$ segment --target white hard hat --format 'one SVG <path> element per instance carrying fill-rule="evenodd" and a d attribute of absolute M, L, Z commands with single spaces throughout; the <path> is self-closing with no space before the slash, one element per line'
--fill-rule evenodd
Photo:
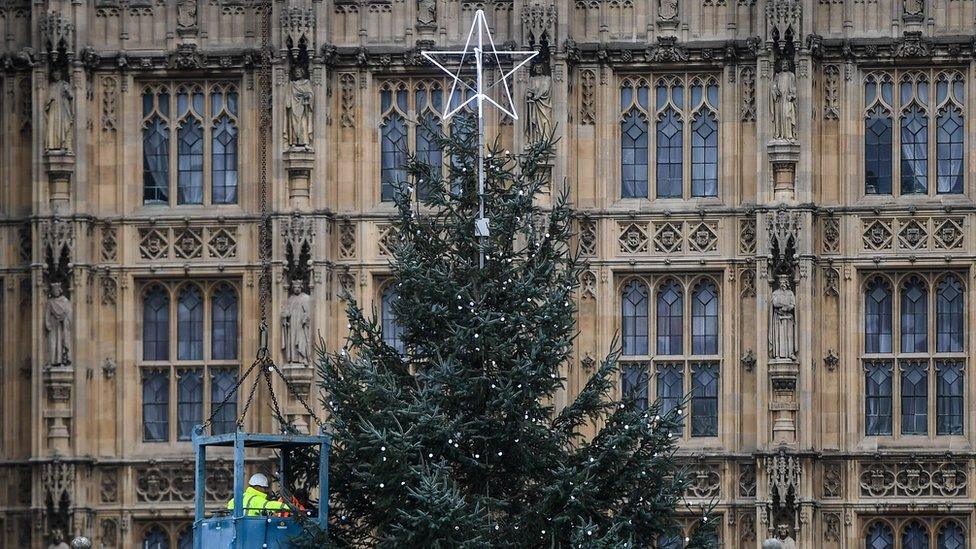
<path fill-rule="evenodd" d="M 266 475 L 259 473 L 255 473 L 250 477 L 249 481 L 249 485 L 254 486 L 258 486 L 266 488 L 270 487 L 269 486 L 269 481 Z"/>

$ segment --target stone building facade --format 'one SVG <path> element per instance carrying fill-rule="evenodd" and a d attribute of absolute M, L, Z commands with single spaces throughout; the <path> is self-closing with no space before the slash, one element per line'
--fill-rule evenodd
<path fill-rule="evenodd" d="M 568 399 L 620 333 L 624 353 L 620 389 L 670 404 L 692 394 L 680 450 L 695 478 L 688 500 L 715 503 L 726 547 L 755 547 L 773 534 L 804 548 L 955 548 L 972 546 L 976 526 L 974 377 L 968 373 L 974 321 L 975 127 L 967 113 L 976 102 L 976 3 L 972 0 L 492 0 L 483 2 L 423 0 L 8 0 L 1 3 L 0 180 L 0 547 L 47 547 L 55 530 L 94 537 L 96 547 L 186 547 L 193 489 L 188 428 L 220 406 L 260 346 L 259 326 L 265 321 L 272 353 L 298 388 L 311 387 L 310 348 L 318 338 L 335 347 L 343 336 L 342 299 L 348 293 L 381 311 L 389 298 L 390 180 L 398 177 L 403 147 L 439 158 L 417 124 L 445 109 L 445 80 L 418 52 L 461 45 L 475 10 L 484 9 L 498 41 L 541 53 L 514 81 L 520 120 L 489 114 L 489 134 L 516 150 L 534 134 L 554 128 L 560 139 L 552 167 L 553 193 L 567 185 L 580 214 L 577 246 L 591 264 L 580 280 L 578 360 L 566 370 Z M 217 458 L 208 477 L 208 498 L 216 504 L 230 495 L 229 464 Z M 244 398 L 217 412 L 217 426 L 229 430 Z M 271 429 L 271 417 L 258 414 L 247 420 L 248 429 Z M 284 408 L 298 423 L 310 421 L 295 400 Z"/>

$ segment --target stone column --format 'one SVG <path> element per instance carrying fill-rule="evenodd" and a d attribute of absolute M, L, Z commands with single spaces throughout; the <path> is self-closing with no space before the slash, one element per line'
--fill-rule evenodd
<path fill-rule="evenodd" d="M 73 152 L 65 150 L 47 150 L 44 155 L 45 168 L 48 178 L 49 204 L 52 212 L 56 215 L 65 214 L 69 208 L 71 191 L 71 182 L 75 164 L 75 156 Z"/>
<path fill-rule="evenodd" d="M 286 150 L 283 154 L 284 165 L 288 176 L 288 189 L 289 203 L 292 208 L 298 210 L 308 210 L 310 203 L 310 186 L 311 172 L 314 165 L 315 153 L 308 149 L 293 149 Z"/>

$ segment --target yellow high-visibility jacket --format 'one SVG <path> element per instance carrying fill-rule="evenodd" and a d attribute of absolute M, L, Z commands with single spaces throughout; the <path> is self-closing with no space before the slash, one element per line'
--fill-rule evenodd
<path fill-rule="evenodd" d="M 287 510 L 287 506 L 283 502 L 268 499 L 267 495 L 248 485 L 243 495 L 244 516 L 258 516 L 276 513 L 283 510 Z M 227 510 L 234 510 L 234 499 L 232 498 L 227 504 Z"/>

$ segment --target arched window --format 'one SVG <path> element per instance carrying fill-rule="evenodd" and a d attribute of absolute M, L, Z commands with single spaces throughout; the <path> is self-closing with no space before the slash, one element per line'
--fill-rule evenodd
<path fill-rule="evenodd" d="M 442 106 L 442 91 L 437 83 L 419 87 L 415 93 L 415 104 L 420 123 L 416 127 L 416 147 L 418 160 L 427 163 L 432 169 L 433 177 L 439 180 L 441 176 L 443 159 L 442 152 L 438 139 L 438 133 L 440 129 L 439 116 Z M 425 199 L 434 181 L 426 181 L 417 185 L 417 198 Z"/>
<path fill-rule="evenodd" d="M 236 392 L 235 388 L 237 381 L 237 370 L 228 368 L 211 369 L 210 387 L 211 391 L 211 413 L 213 417 L 213 434 L 218 434 L 232 432 L 236 429 L 237 409 Z"/>
<path fill-rule="evenodd" d="M 901 353 L 923 353 L 928 351 L 927 329 L 928 325 L 927 315 L 928 307 L 926 283 L 918 277 L 912 277 L 902 286 L 901 299 Z"/>
<path fill-rule="evenodd" d="M 169 439 L 169 375 L 167 369 L 149 369 L 143 371 L 142 387 L 143 407 L 143 440 L 147 442 L 165 441 Z"/>
<path fill-rule="evenodd" d="M 663 355 L 678 355 L 683 353 L 683 289 L 676 281 L 670 280 L 661 286 L 658 292 L 656 320 L 657 326 L 657 353 Z"/>
<path fill-rule="evenodd" d="M 716 364 L 710 363 L 700 363 L 692 366 L 692 397 L 691 402 L 692 412 L 692 437 L 698 437 L 718 436 L 718 368 Z"/>
<path fill-rule="evenodd" d="M 927 434 L 928 418 L 928 361 L 910 361 L 900 362 L 901 374 L 901 432 L 905 435 L 918 435 Z"/>
<path fill-rule="evenodd" d="M 692 297 L 692 354 L 697 355 L 713 355 L 718 354 L 718 293 L 715 284 L 710 281 L 703 281 L 696 286 Z"/>
<path fill-rule="evenodd" d="M 702 110 L 695 114 L 692 123 L 692 197 L 715 197 L 718 193 L 718 137 L 717 120 L 715 114 L 709 110 Z"/>
<path fill-rule="evenodd" d="M 657 368 L 657 378 L 656 382 L 657 390 L 657 397 L 660 402 L 660 411 L 662 415 L 668 413 L 673 409 L 679 407 L 684 397 L 683 384 L 683 365 L 680 363 L 672 364 L 659 364 Z"/>
<path fill-rule="evenodd" d="M 868 528 L 866 536 L 866 549 L 894 549 L 894 536 L 890 527 L 886 524 L 880 521 L 874 523 Z"/>
<path fill-rule="evenodd" d="M 143 361 L 169 360 L 169 347 L 170 343 L 169 330 L 169 295 L 165 288 L 155 285 L 146 292 L 143 299 Z"/>
<path fill-rule="evenodd" d="M 622 392 L 625 398 L 630 398 L 634 399 L 635 405 L 639 410 L 646 410 L 648 406 L 648 389 L 649 375 L 646 367 L 642 364 L 635 364 L 622 366 L 621 376 L 622 380 Z"/>
<path fill-rule="evenodd" d="M 144 537 L 141 549 L 170 549 L 170 544 L 168 536 L 165 531 L 158 526 L 154 526 L 147 531 Z"/>
<path fill-rule="evenodd" d="M 177 373 L 177 395 L 178 399 L 177 414 L 177 440 L 186 441 L 191 439 L 194 426 L 202 423 L 203 415 L 203 374 L 200 368 L 180 369 Z"/>
<path fill-rule="evenodd" d="M 941 194 L 963 193 L 964 151 L 964 129 L 963 118 L 960 110 L 953 106 L 942 110 L 937 119 L 937 192 Z"/>
<path fill-rule="evenodd" d="M 384 290 L 382 294 L 381 312 L 382 324 L 382 330 L 384 342 L 392 347 L 402 354 L 404 351 L 404 345 L 402 339 L 403 328 L 397 322 L 394 311 L 395 303 L 398 298 L 394 285 L 390 284 Z"/>
<path fill-rule="evenodd" d="M 380 126 L 381 136 L 381 199 L 386 202 L 394 199 L 395 184 L 404 182 L 406 178 L 407 148 L 408 150 L 406 122 L 404 114 L 407 110 L 407 91 L 405 87 L 399 87 L 395 89 L 389 87 L 381 91 L 381 111 L 384 117 Z"/>
<path fill-rule="evenodd" d="M 212 358 L 216 360 L 232 360 L 237 358 L 238 338 L 238 306 L 236 292 L 230 284 L 222 283 L 214 290 L 211 300 L 212 327 L 211 332 Z"/>
<path fill-rule="evenodd" d="M 866 361 L 864 365 L 865 369 L 865 419 L 866 435 L 871 436 L 888 436 L 892 434 L 892 363 L 887 361 Z"/>
<path fill-rule="evenodd" d="M 648 290 L 646 285 L 638 280 L 632 280 L 624 288 L 622 296 L 622 354 L 627 355 L 648 355 Z"/>
<path fill-rule="evenodd" d="M 884 279 L 877 277 L 868 284 L 865 294 L 865 353 L 890 353 L 892 349 L 891 335 L 892 331 L 892 309 L 890 285 Z"/>
<path fill-rule="evenodd" d="M 178 293 L 178 360 L 203 360 L 203 303 L 200 288 L 195 285 L 187 285 Z"/>
<path fill-rule="evenodd" d="M 167 204 L 169 200 L 169 129 L 165 120 L 156 113 L 144 123 L 142 132 L 143 146 L 143 188 L 145 204 Z"/>
<path fill-rule="evenodd" d="M 657 198 L 682 198 L 683 167 L 683 123 L 679 113 L 674 109 L 669 107 L 659 115 L 656 130 L 656 164 Z"/>
<path fill-rule="evenodd" d="M 177 94 L 177 111 L 182 118 L 178 127 L 177 138 L 177 204 L 203 204 L 203 177 L 204 151 L 203 126 L 198 116 L 204 112 L 204 93 L 199 89 L 191 91 L 181 89 Z"/>
<path fill-rule="evenodd" d="M 237 168 L 238 148 L 237 127 L 228 114 L 224 114 L 215 120 L 212 132 L 212 199 L 214 204 L 233 204 L 237 202 L 237 195 L 238 173 Z"/>
<path fill-rule="evenodd" d="M 929 549 L 929 534 L 927 529 L 924 525 L 917 521 L 911 521 L 902 533 L 902 549 Z"/>
<path fill-rule="evenodd" d="M 904 111 L 900 120 L 901 132 L 901 194 L 926 194 L 928 190 L 928 122 L 927 113 L 920 106 L 913 104 Z"/>
<path fill-rule="evenodd" d="M 961 526 L 956 521 L 947 521 L 940 529 L 937 541 L 937 549 L 965 549 L 966 545 L 964 532 Z"/>
<path fill-rule="evenodd" d="M 625 114 L 621 123 L 621 162 L 622 198 L 648 198 L 648 130 L 646 118 L 634 107 Z"/>
<path fill-rule="evenodd" d="M 937 335 L 936 352 L 962 352 L 964 343 L 964 297 L 963 286 L 957 277 L 952 274 L 943 278 L 938 285 L 937 290 L 936 321 Z"/>
<path fill-rule="evenodd" d="M 882 108 L 871 109 L 865 121 L 865 176 L 866 194 L 891 194 L 892 190 L 892 119 Z"/>

